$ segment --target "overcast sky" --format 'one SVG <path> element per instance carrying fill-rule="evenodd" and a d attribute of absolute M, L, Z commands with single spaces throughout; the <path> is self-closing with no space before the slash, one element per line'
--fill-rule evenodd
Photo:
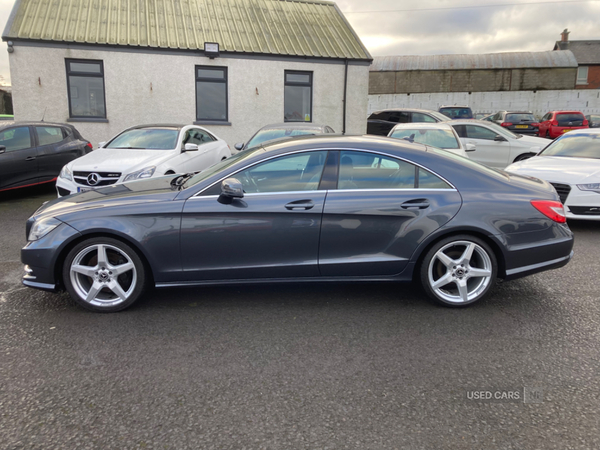
<path fill-rule="evenodd" d="M 600 39 L 600 0 L 580 1 L 567 0 L 559 1 L 521 0 L 337 0 L 338 5 L 373 56 L 434 54 L 485 53 L 519 51 L 541 51 L 552 50 L 555 41 L 560 39 L 560 32 L 567 27 L 571 31 L 570 40 Z M 11 81 L 5 42 L 0 45 L 0 73 L 6 84 Z M 14 0 L 0 0 L 0 26 L 3 31 L 13 5 Z"/>

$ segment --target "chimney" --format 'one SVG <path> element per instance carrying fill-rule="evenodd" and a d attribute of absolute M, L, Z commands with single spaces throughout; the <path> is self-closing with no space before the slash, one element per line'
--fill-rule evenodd
<path fill-rule="evenodd" d="M 565 29 L 561 34 L 561 42 L 568 43 L 568 36 L 570 32 L 565 27 Z"/>

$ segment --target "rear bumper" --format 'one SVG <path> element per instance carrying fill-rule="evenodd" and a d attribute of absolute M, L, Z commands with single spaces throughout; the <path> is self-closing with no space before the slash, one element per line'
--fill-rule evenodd
<path fill-rule="evenodd" d="M 548 132 L 550 137 L 554 139 L 566 133 L 566 132 L 574 130 L 586 129 L 589 127 L 567 127 L 553 126 L 549 128 Z"/>
<path fill-rule="evenodd" d="M 573 234 L 567 226 L 557 224 L 545 232 L 535 232 L 517 233 L 522 236 L 511 236 L 507 249 L 505 261 L 505 280 L 510 280 L 522 277 L 536 273 L 561 267 L 567 264 L 572 259 L 574 241 Z M 532 241 L 532 236 L 528 236 L 530 233 L 546 235 L 545 238 L 537 241 Z M 516 243 L 517 239 L 524 243 Z"/>

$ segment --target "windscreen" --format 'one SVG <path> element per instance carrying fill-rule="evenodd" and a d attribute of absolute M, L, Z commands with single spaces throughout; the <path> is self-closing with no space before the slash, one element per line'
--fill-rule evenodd
<path fill-rule="evenodd" d="M 507 114 L 505 121 L 508 122 L 535 122 L 536 120 L 533 114 L 519 113 L 513 113 L 511 114 Z"/>
<path fill-rule="evenodd" d="M 574 113 L 565 113 L 563 114 L 557 114 L 556 119 L 559 126 L 565 126 L 569 125 L 574 126 L 582 126 L 585 118 L 582 114 Z"/>
<path fill-rule="evenodd" d="M 565 135 L 565 137 L 555 141 L 541 152 L 538 156 L 557 156 L 564 157 L 585 158 L 600 159 L 600 135 L 595 134 L 591 135 L 578 135 L 576 134 L 572 136 Z"/>
<path fill-rule="evenodd" d="M 161 150 L 176 149 L 179 130 L 175 128 L 143 128 L 126 131 L 119 135 L 105 146 L 105 148 L 116 149 L 138 149 Z"/>
<path fill-rule="evenodd" d="M 470 108 L 458 107 L 447 107 L 439 109 L 441 113 L 453 119 L 462 119 L 462 118 L 466 119 L 473 118 L 472 110 Z"/>
<path fill-rule="evenodd" d="M 402 139 L 405 138 L 412 141 L 426 145 L 444 149 L 456 149 L 460 148 L 458 141 L 451 130 L 439 129 L 395 129 L 390 136 L 391 137 Z"/>
<path fill-rule="evenodd" d="M 268 141 L 285 137 L 307 135 L 320 134 L 320 131 L 316 129 L 298 129 L 292 128 L 286 129 L 280 128 L 282 129 L 273 129 L 261 130 L 250 140 L 246 146 L 247 148 L 254 147 Z"/>

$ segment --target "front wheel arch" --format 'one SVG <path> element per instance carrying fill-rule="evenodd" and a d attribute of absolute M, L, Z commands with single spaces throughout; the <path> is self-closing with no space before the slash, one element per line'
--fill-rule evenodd
<path fill-rule="evenodd" d="M 532 157 L 536 156 L 536 153 L 524 153 L 519 155 L 514 159 L 513 163 L 514 162 L 516 162 L 531 158 Z"/>

